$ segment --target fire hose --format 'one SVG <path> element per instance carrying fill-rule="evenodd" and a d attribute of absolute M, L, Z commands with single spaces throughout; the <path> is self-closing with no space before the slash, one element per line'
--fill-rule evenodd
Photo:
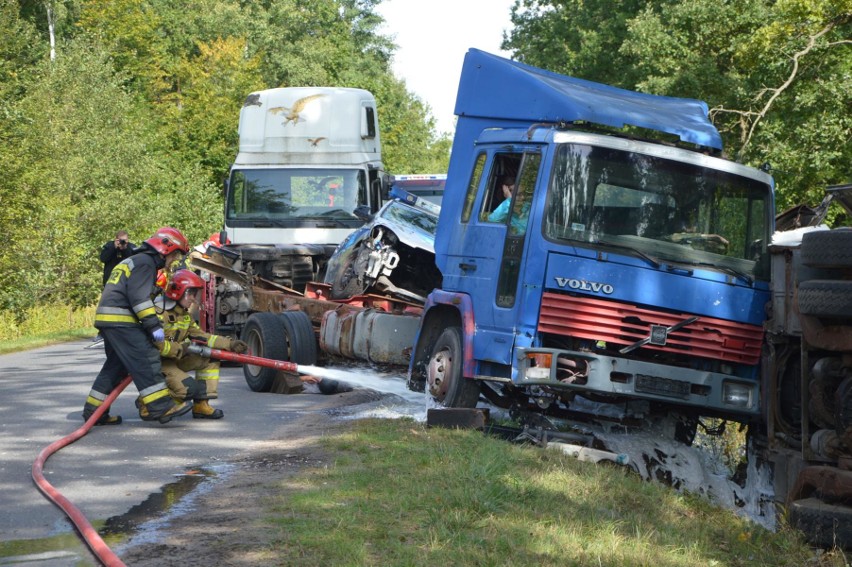
<path fill-rule="evenodd" d="M 125 565 L 118 557 L 106 544 L 82 513 L 64 496 L 55 489 L 45 478 L 42 471 L 45 462 L 52 454 L 82 437 L 88 432 L 108 409 L 113 402 L 132 380 L 131 376 L 127 376 L 107 397 L 104 402 L 89 418 L 84 425 L 69 435 L 54 442 L 42 450 L 33 464 L 32 471 L 32 476 L 39 490 L 50 500 L 65 512 L 76 528 L 84 541 L 102 564 L 108 567 L 124 567 Z"/>
<path fill-rule="evenodd" d="M 38 489 L 64 512 L 72 522 L 86 544 L 101 563 L 107 567 L 125 567 L 125 565 L 107 545 L 79 509 L 75 506 L 44 478 L 43 468 L 48 458 L 57 451 L 86 435 L 119 395 L 132 381 L 131 376 L 127 376 L 107 397 L 104 402 L 89 418 L 82 427 L 42 449 L 32 467 L 32 477 Z M 206 357 L 268 367 L 287 372 L 300 374 L 300 379 L 305 382 L 319 382 L 320 378 L 306 374 L 296 363 L 230 352 L 199 345 L 193 344 L 187 346 L 186 352 Z"/>
<path fill-rule="evenodd" d="M 196 344 L 190 344 L 185 349 L 186 352 L 202 356 L 208 358 L 238 362 L 246 364 L 271 368 L 286 372 L 299 374 L 300 379 L 304 382 L 319 383 L 320 379 L 314 376 L 308 375 L 305 370 L 295 363 L 291 362 L 265 358 L 246 354 L 239 354 L 229 351 L 209 347 Z"/>

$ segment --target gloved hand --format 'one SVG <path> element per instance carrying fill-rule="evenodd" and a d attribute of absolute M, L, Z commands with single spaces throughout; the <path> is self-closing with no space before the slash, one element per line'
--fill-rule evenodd
<path fill-rule="evenodd" d="M 231 351 L 237 354 L 244 354 L 248 352 L 248 345 L 244 341 L 238 340 L 233 340 L 231 347 Z"/>
<path fill-rule="evenodd" d="M 162 328 L 158 328 L 153 331 L 151 335 L 153 340 L 158 343 L 164 342 L 165 338 L 165 334 L 163 329 Z"/>

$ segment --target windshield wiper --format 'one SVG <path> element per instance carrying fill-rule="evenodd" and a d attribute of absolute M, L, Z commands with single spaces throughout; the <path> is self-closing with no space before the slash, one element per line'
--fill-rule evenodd
<path fill-rule="evenodd" d="M 754 284 L 754 279 L 751 275 L 731 267 L 714 263 L 697 261 L 693 261 L 689 264 L 693 266 L 709 267 L 723 272 L 727 274 L 738 278 L 744 281 L 749 285 Z"/>
<path fill-rule="evenodd" d="M 352 226 L 348 222 L 359 220 L 354 218 L 345 221 L 341 219 L 317 216 L 312 216 L 308 217 L 298 217 L 299 220 L 310 221 L 316 222 L 319 228 L 340 227 L 349 228 Z"/>
<path fill-rule="evenodd" d="M 633 255 L 638 257 L 644 260 L 655 268 L 659 268 L 662 264 L 662 262 L 655 258 L 635 248 L 629 246 L 599 241 L 594 241 L 593 244 L 613 248 L 620 250 L 629 252 Z"/>

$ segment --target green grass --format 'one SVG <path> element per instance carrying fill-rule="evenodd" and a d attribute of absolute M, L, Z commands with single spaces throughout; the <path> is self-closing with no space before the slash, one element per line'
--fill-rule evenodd
<path fill-rule="evenodd" d="M 404 565 L 408 566 L 597 565 L 671 567 L 765 565 L 769 566 L 846 565 L 843 554 L 819 554 L 805 545 L 797 532 L 781 528 L 777 534 L 769 532 L 699 498 L 643 481 L 627 470 L 577 461 L 557 452 L 510 444 L 472 431 L 429 429 L 410 420 L 366 420 L 353 423 L 351 431 L 324 440 L 333 463 L 282 483 L 279 498 L 269 503 L 264 525 L 276 526 L 279 536 L 263 558 L 273 564 L 302 565 Z"/>
<path fill-rule="evenodd" d="M 82 309 L 73 309 L 66 305 L 39 305 L 23 313 L 8 311 L 0 311 L 0 354 L 26 350 L 68 341 L 94 337 L 96 332 L 93 326 L 95 306 Z"/>

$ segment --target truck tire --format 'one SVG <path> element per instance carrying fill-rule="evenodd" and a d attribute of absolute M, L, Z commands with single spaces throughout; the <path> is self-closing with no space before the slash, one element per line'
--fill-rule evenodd
<path fill-rule="evenodd" d="M 265 313 L 253 313 L 248 319 L 242 331 L 242 340 L 247 343 L 252 354 L 260 357 L 278 360 L 288 360 L 288 351 L 284 327 L 277 314 Z M 259 392 L 266 392 L 270 391 L 278 371 L 276 369 L 247 364 L 243 364 L 243 372 L 247 384 L 252 391 Z"/>
<path fill-rule="evenodd" d="M 798 290 L 798 298 L 799 310 L 801 314 L 827 318 L 843 318 L 852 317 L 852 281 L 834 280 L 811 280 L 800 283 Z"/>
<path fill-rule="evenodd" d="M 801 253 L 801 260 L 804 265 L 816 268 L 852 268 L 852 229 L 837 229 L 835 230 L 823 230 L 804 233 L 802 238 Z"/>
<path fill-rule="evenodd" d="M 303 311 L 287 311 L 277 314 L 282 324 L 290 361 L 302 365 L 315 365 L 317 361 L 317 342 L 312 323 L 308 315 Z"/>
<path fill-rule="evenodd" d="M 791 526 L 803 532 L 809 542 L 825 549 L 831 549 L 836 546 L 841 549 L 852 546 L 852 508 L 841 505 L 830 504 L 816 498 L 807 498 L 793 501 L 789 506 L 788 513 Z"/>
<path fill-rule="evenodd" d="M 463 357 L 463 346 L 461 329 L 456 326 L 450 326 L 444 330 L 438 338 L 433 348 L 427 364 L 427 374 L 426 386 L 431 397 L 442 406 L 450 408 L 476 408 L 480 393 L 480 383 L 474 380 L 464 378 L 462 373 Z"/>

